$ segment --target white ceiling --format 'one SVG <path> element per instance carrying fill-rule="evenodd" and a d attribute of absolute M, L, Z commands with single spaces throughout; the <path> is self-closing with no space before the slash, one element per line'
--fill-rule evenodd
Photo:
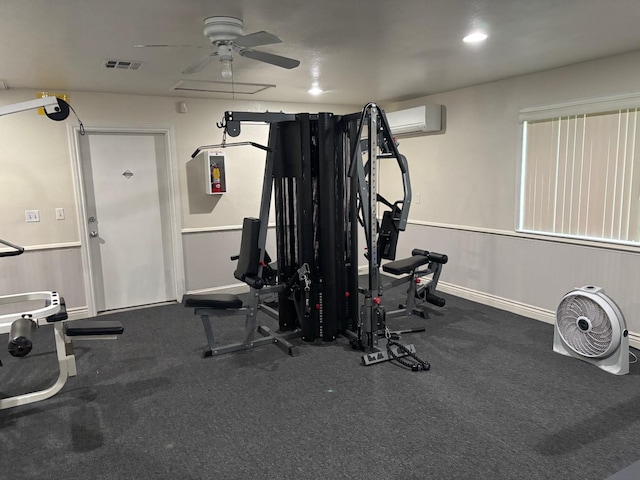
<path fill-rule="evenodd" d="M 82 91 L 231 98 L 229 94 L 188 94 L 171 90 L 182 79 L 223 81 L 217 60 L 198 74 L 187 76 L 180 73 L 207 51 L 196 47 L 134 49 L 135 44 L 186 44 L 203 47 L 209 44 L 202 31 L 204 17 L 223 15 L 243 18 L 246 33 L 265 30 L 280 37 L 284 43 L 259 48 L 265 51 L 301 60 L 300 66 L 291 71 L 240 57 L 234 61 L 234 81 L 239 82 L 273 84 L 277 86 L 254 95 L 236 94 L 236 98 L 266 100 L 352 104 L 398 101 L 640 49 L 638 27 L 640 0 L 215 0 L 0 0 L 0 77 L 11 88 L 29 88 L 59 92 Z M 103 65 L 106 59 L 144 61 L 139 71 L 107 70 Z M 462 37 L 474 28 L 484 28 L 490 37 L 484 44 L 472 46 L 462 42 Z M 315 78 L 326 92 L 319 97 L 310 97 L 307 91 Z"/>

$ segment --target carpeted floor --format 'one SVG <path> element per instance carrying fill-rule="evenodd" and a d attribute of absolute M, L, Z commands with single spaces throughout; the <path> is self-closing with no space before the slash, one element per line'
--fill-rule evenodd
<path fill-rule="evenodd" d="M 343 337 L 333 344 L 309 345 L 297 340 L 301 354 L 291 359 L 273 345 L 205 360 L 199 357 L 205 341 L 200 320 L 178 304 L 105 315 L 122 322 L 126 333 L 116 341 L 76 342 L 78 372 L 55 397 L 36 404 L 0 411 L 0 478 L 33 479 L 368 479 L 604 479 L 640 459 L 640 367 L 634 363 L 628 376 L 612 376 L 587 363 L 552 353 L 553 326 L 446 295 L 447 307 L 432 309 L 426 320 L 415 317 L 393 321 L 395 327 L 426 326 L 426 332 L 403 337 L 433 366 L 429 372 L 411 372 L 389 362 L 364 368 Z M 4 346 L 0 350 L 0 391 L 4 396 L 43 386 L 57 374 L 51 327 L 43 327 L 36 333 L 34 351 L 25 359 L 10 358 Z M 242 316 L 221 317 L 214 327 L 221 343 L 242 339 Z M 259 322 L 275 327 L 275 323 L 262 314 Z"/>

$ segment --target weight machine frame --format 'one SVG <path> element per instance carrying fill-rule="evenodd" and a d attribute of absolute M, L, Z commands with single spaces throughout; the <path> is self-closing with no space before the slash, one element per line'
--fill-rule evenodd
<path fill-rule="evenodd" d="M 222 144 L 198 147 L 192 158 L 203 149 L 247 145 L 267 151 L 260 207 L 260 230 L 258 238 L 259 266 L 256 277 L 261 279 L 270 207 L 273 193 L 276 207 L 276 230 L 278 250 L 278 286 L 268 288 L 279 293 L 279 311 L 265 308 L 265 313 L 278 317 L 281 332 L 299 332 L 305 341 L 331 341 L 341 334 L 346 336 L 354 346 L 364 351 L 363 361 L 365 365 L 391 359 L 389 349 L 378 348 L 378 337 L 389 334 L 381 301 L 383 292 L 379 270 L 381 258 L 394 259 L 397 234 L 392 240 L 391 256 L 380 248 L 379 202 L 393 207 L 389 218 L 396 232 L 405 230 L 411 201 L 411 188 L 406 158 L 400 154 L 383 111 L 374 103 L 368 103 L 361 112 L 342 116 L 329 113 L 302 114 L 242 112 L 227 111 L 218 127 L 224 129 Z M 378 194 L 379 160 L 395 159 L 402 174 L 403 198 L 391 205 Z M 251 287 L 250 300 L 245 326 L 246 336 L 244 343 L 218 349 L 215 354 L 256 346 L 253 338 L 256 312 L 264 306 L 259 303 L 260 287 L 241 277 Z M 270 126 L 268 147 L 248 142 L 226 143 L 226 136 L 236 137 L 241 134 L 241 122 L 266 123 Z M 290 280 L 301 265 L 307 265 L 310 282 L 303 297 L 291 299 L 282 294 L 281 284 Z M 358 288 L 358 219 L 362 225 L 366 238 L 368 266 L 368 288 Z M 392 346 L 393 357 L 405 356 L 416 351 L 410 344 L 405 350 Z M 359 294 L 364 295 L 364 302 L 360 307 Z M 268 339 L 260 339 L 260 344 L 269 343 Z M 243 306 L 237 313 L 245 312 Z"/>
<path fill-rule="evenodd" d="M 417 369 L 428 369 L 428 364 L 417 359 L 414 345 L 403 345 L 395 341 L 391 342 L 392 337 L 399 338 L 401 334 L 422 332 L 425 328 L 419 328 L 393 332 L 387 327 L 386 320 L 398 316 L 394 310 L 394 315 L 388 317 L 382 303 L 383 291 L 380 274 L 381 260 L 386 259 L 394 260 L 398 232 L 405 231 L 411 202 L 412 193 L 407 160 L 399 151 L 383 110 L 374 103 L 369 103 L 363 109 L 360 115 L 354 114 L 344 117 L 350 136 L 350 176 L 357 179 L 359 206 L 367 244 L 368 274 L 368 287 L 359 289 L 364 298 L 356 328 L 344 332 L 353 346 L 365 352 L 361 359 L 365 366 L 390 360 L 397 360 L 408 355 L 418 360 L 420 364 L 411 365 Z M 395 159 L 401 172 L 403 187 L 403 198 L 392 204 L 378 194 L 379 169 L 378 162 L 385 159 Z M 379 227 L 379 203 L 387 205 L 392 209 L 384 214 L 382 224 L 384 227 L 386 215 L 396 235 L 385 239 Z M 387 344 L 383 349 L 377 344 L 380 337 L 387 338 Z M 362 145 L 366 145 L 366 151 L 362 151 Z M 366 129 L 366 137 L 362 139 Z M 388 251 L 383 245 L 390 247 Z"/>

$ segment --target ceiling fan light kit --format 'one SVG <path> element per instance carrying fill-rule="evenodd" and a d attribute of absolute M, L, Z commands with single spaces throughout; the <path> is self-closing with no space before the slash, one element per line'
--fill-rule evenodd
<path fill-rule="evenodd" d="M 233 60 L 232 50 L 230 46 L 225 44 L 219 44 L 217 54 L 222 66 L 221 74 L 223 78 L 227 79 L 232 77 L 232 69 L 231 64 Z"/>

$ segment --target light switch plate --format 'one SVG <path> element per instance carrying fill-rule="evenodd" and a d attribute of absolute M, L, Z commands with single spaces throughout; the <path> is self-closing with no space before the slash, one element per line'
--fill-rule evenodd
<path fill-rule="evenodd" d="M 25 216 L 26 222 L 39 222 L 40 220 L 39 214 L 39 210 L 25 210 Z"/>

